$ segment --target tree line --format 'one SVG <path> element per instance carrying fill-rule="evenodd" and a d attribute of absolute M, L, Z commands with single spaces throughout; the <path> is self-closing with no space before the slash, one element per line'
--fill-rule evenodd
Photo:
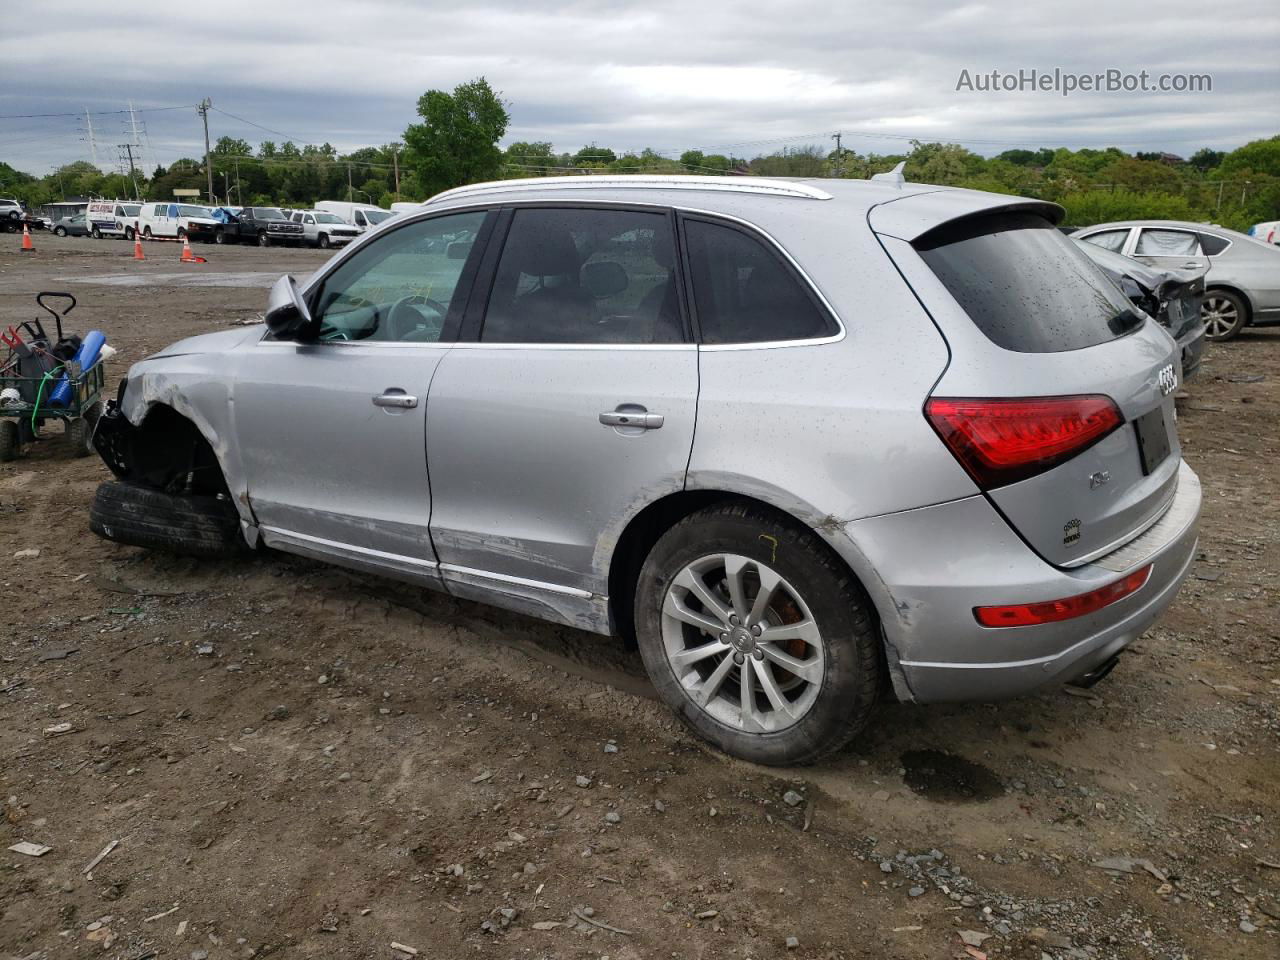
<path fill-rule="evenodd" d="M 421 201 L 443 189 L 489 179 L 541 176 L 640 173 L 865 178 L 906 161 L 905 176 L 909 181 L 970 188 L 1056 201 L 1066 207 L 1066 223 L 1080 225 L 1120 219 L 1145 218 L 1209 221 L 1243 230 L 1255 222 L 1280 219 L 1280 136 L 1251 142 L 1227 152 L 1204 148 L 1185 158 L 1165 153 L 1130 153 L 1117 149 L 1012 149 L 987 158 L 955 143 L 908 141 L 902 153 L 882 154 L 809 145 L 748 157 L 690 149 L 676 156 L 650 149 L 620 152 L 593 142 L 574 152 L 556 151 L 549 142 L 518 141 L 499 148 L 510 122 L 509 104 L 481 77 L 447 91 L 429 90 L 417 102 L 418 121 L 408 126 L 401 141 L 340 153 L 330 144 L 258 143 L 222 136 L 211 149 L 210 160 L 217 200 L 232 205 L 308 206 L 321 199 L 353 199 L 386 207 L 396 201 Z M 147 173 L 104 173 L 84 160 L 68 164 L 41 178 L 22 173 L 0 161 L 0 190 L 33 205 L 75 196 L 171 198 L 175 189 L 199 189 L 204 201 L 207 181 L 203 159 L 185 158 Z"/>

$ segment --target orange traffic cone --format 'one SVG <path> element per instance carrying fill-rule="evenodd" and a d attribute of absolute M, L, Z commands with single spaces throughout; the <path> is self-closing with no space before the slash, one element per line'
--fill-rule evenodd
<path fill-rule="evenodd" d="M 20 249 L 23 252 L 35 252 L 35 248 L 31 239 L 28 225 L 24 222 L 23 229 L 23 237 Z"/>
<path fill-rule="evenodd" d="M 143 251 L 141 239 L 141 232 L 135 229 L 135 238 L 133 259 L 141 261 L 146 259 Z"/>
<path fill-rule="evenodd" d="M 184 234 L 183 241 L 183 249 L 180 262 L 187 263 L 203 263 L 207 262 L 205 258 L 195 256 L 189 244 L 189 240 Z"/>

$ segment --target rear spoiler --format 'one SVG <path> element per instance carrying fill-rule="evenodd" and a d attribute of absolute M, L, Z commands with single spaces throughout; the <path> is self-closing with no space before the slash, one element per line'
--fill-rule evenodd
<path fill-rule="evenodd" d="M 1008 197 L 975 191 L 945 189 L 931 192 L 911 195 L 876 205 L 868 213 L 868 223 L 874 232 L 913 242 L 936 228 L 975 216 L 997 213 L 1029 213 L 1043 217 L 1055 225 L 1062 221 L 1066 211 L 1056 203 L 1016 197 Z"/>

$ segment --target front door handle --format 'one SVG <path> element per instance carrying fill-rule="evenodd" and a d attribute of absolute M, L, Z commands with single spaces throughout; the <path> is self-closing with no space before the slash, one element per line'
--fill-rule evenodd
<path fill-rule="evenodd" d="M 409 409 L 416 408 L 419 399 L 415 396 L 409 395 L 400 390 L 390 389 L 380 395 L 372 397 L 372 403 L 378 407 L 398 409 Z"/>
<path fill-rule="evenodd" d="M 662 428 L 664 421 L 663 415 L 649 412 L 642 406 L 631 404 L 623 404 L 613 411 L 602 412 L 599 416 L 599 422 L 604 425 L 617 428 L 636 428 L 648 430 Z"/>

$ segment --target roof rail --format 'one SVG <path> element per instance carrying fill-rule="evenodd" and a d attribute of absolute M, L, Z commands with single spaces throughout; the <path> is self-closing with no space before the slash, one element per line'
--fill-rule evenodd
<path fill-rule="evenodd" d="M 547 190 L 638 189 L 718 191 L 818 200 L 832 199 L 832 194 L 811 185 L 761 177 L 739 176 L 627 175 L 584 175 L 580 176 L 558 176 L 484 182 L 449 189 L 425 201 L 429 204 L 448 199 L 506 193 L 531 189 Z"/>

